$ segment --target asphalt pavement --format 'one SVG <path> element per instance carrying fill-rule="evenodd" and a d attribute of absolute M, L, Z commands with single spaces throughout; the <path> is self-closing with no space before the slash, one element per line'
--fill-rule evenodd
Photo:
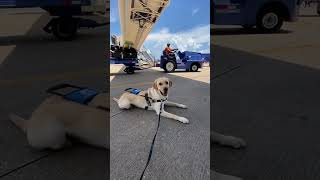
<path fill-rule="evenodd" d="M 320 17 L 316 15 L 315 6 L 301 10 L 301 15 L 298 22 L 286 23 L 280 33 L 272 34 L 259 34 L 256 30 L 246 31 L 237 27 L 213 26 L 212 49 L 215 57 L 211 79 L 212 83 L 211 98 L 212 104 L 211 111 L 212 115 L 211 128 L 223 133 L 243 137 L 248 143 L 247 149 L 235 150 L 211 144 L 211 164 L 220 172 L 235 175 L 247 180 L 274 180 L 278 179 L 291 180 L 300 180 L 304 179 L 313 180 L 319 179 L 319 162 L 318 158 L 320 150 L 319 142 L 320 132 L 319 110 L 320 104 L 320 86 L 319 82 L 320 76 L 319 50 L 320 46 Z"/>
<path fill-rule="evenodd" d="M 152 86 L 153 82 L 156 78 L 164 76 L 169 78 L 173 82 L 173 86 L 169 94 L 169 100 L 187 105 L 189 109 L 181 109 L 167 106 L 166 110 L 177 115 L 186 117 L 190 120 L 190 124 L 184 124 L 177 121 L 162 117 L 158 134 L 156 138 L 152 157 L 149 165 L 146 170 L 144 179 L 165 180 L 178 180 L 188 179 L 201 180 L 210 178 L 210 142 L 209 138 L 210 124 L 210 68 L 200 69 L 200 72 L 186 72 L 182 71 L 167 74 L 158 68 L 154 68 L 138 71 L 132 75 L 128 75 L 122 72 L 122 67 L 111 65 L 111 80 L 110 93 L 112 97 L 119 97 L 127 87 L 146 89 Z M 128 110 L 120 110 L 115 102 L 111 100 L 110 104 L 111 112 L 111 120 L 110 124 L 111 132 L 111 146 L 110 153 L 111 179 L 130 179 L 134 180 L 139 179 L 142 172 L 146 164 L 151 143 L 156 130 L 158 118 L 155 112 L 136 108 Z"/>

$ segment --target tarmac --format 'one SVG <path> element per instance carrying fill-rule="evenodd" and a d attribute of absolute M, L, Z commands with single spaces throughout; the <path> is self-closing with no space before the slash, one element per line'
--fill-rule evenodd
<path fill-rule="evenodd" d="M 109 81 L 105 78 L 108 71 L 107 65 L 105 59 L 107 31 L 105 27 L 94 29 L 86 29 L 80 30 L 78 39 L 68 42 L 59 41 L 51 35 L 47 34 L 42 31 L 42 27 L 49 21 L 49 15 L 38 9 L 11 9 L 9 10 L 1 9 L 0 14 L 0 85 L 1 92 L 0 95 L 1 102 L 0 109 L 0 180 L 6 180 L 31 179 L 35 180 L 76 179 L 109 179 L 109 160 L 108 151 L 89 147 L 81 144 L 76 144 L 71 148 L 56 152 L 48 151 L 37 151 L 30 148 L 27 143 L 25 135 L 9 121 L 8 114 L 15 113 L 27 119 L 35 108 L 49 95 L 45 93 L 46 89 L 59 83 L 69 83 L 81 86 L 91 87 L 100 91 L 109 90 L 108 85 Z"/>
<path fill-rule="evenodd" d="M 320 40 L 319 36 L 320 28 L 320 18 L 316 13 L 315 6 L 308 8 L 301 8 L 299 22 L 286 23 L 280 33 L 272 34 L 259 34 L 256 30 L 248 31 L 235 27 L 213 26 L 212 47 L 214 58 L 213 72 L 211 78 L 212 85 L 211 96 L 212 105 L 211 110 L 212 115 L 211 128 L 223 133 L 233 135 L 244 138 L 249 146 L 245 149 L 235 150 L 211 144 L 211 164 L 217 171 L 227 174 L 235 175 L 246 180 L 300 180 L 304 179 L 313 180 L 319 180 L 319 162 L 318 158 L 320 150 L 319 142 L 320 132 L 320 117 L 319 112 L 320 100 L 320 65 L 319 56 Z"/>
<path fill-rule="evenodd" d="M 210 126 L 210 67 L 200 69 L 200 72 L 186 72 L 182 71 L 166 74 L 159 68 L 152 68 L 136 72 L 134 75 L 128 75 L 122 72 L 123 67 L 116 65 L 111 65 L 111 97 L 119 97 L 124 91 L 124 89 L 129 87 L 142 89 L 146 89 L 152 86 L 153 82 L 156 78 L 164 76 L 169 78 L 173 82 L 173 86 L 169 93 L 169 100 L 187 105 L 189 109 L 181 109 L 167 106 L 166 110 L 174 114 L 188 118 L 191 122 L 188 124 L 184 124 L 177 121 L 162 117 L 158 134 L 156 138 L 152 156 L 150 163 L 145 173 L 144 179 L 165 180 L 177 180 L 188 179 L 201 180 L 210 178 L 210 142 L 209 138 Z M 156 130 L 158 118 L 155 112 L 135 108 L 130 110 L 120 110 L 115 102 L 111 100 L 110 104 L 111 112 L 111 120 L 110 124 L 111 132 L 110 166 L 111 172 L 111 179 L 139 179 L 142 172 L 146 164 L 152 140 Z"/>

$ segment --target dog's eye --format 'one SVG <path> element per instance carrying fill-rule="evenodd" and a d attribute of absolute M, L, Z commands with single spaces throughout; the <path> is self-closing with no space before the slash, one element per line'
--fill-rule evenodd
<path fill-rule="evenodd" d="M 163 83 L 159 83 L 160 87 L 162 84 Z"/>
<path fill-rule="evenodd" d="M 164 82 L 167 84 L 168 84 L 168 81 Z"/>

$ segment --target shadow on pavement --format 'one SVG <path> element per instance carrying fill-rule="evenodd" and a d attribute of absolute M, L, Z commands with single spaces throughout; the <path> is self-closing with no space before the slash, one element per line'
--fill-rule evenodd
<path fill-rule="evenodd" d="M 48 34 L 49 38 L 41 39 L 42 27 L 40 21 L 45 21 L 45 17 L 41 17 L 39 21 L 35 23 L 25 36 L 11 37 L 0 37 L 0 45 L 12 44 L 17 45 L 0 66 L 0 86 L 1 90 L 0 97 L 2 103 L 0 106 L 0 179 L 46 179 L 50 180 L 63 179 L 109 179 L 109 157 L 107 151 L 80 145 L 65 150 L 61 152 L 40 152 L 32 150 L 28 147 L 25 135 L 10 122 L 8 117 L 9 113 L 16 113 L 27 119 L 34 109 L 49 95 L 45 93 L 46 89 L 56 84 L 65 82 L 81 86 L 86 86 L 102 91 L 108 89 L 109 80 L 104 77 L 108 70 L 105 60 L 105 54 L 107 33 L 106 29 L 102 28 L 91 30 L 86 32 L 86 38 L 80 38 L 74 41 L 68 42 L 62 42 L 51 40 Z M 40 157 L 45 157 L 38 161 L 32 162 Z"/>
<path fill-rule="evenodd" d="M 209 99 L 210 93 L 210 84 L 178 76 L 173 73 L 167 74 L 161 71 L 148 69 L 132 75 L 117 75 L 111 82 L 111 97 L 119 97 L 124 91 L 128 87 L 144 89 L 151 87 L 154 80 L 159 77 L 165 76 L 172 80 L 173 86 L 169 94 L 169 100 L 187 105 L 189 109 L 182 109 L 171 107 L 166 107 L 167 111 L 177 115 L 186 117 L 190 120 L 190 124 L 184 124 L 177 121 L 161 117 L 161 121 L 152 156 L 150 163 L 145 173 L 144 179 L 174 179 L 178 180 L 187 179 L 209 179 L 210 167 L 209 163 L 210 151 L 209 130 L 210 116 L 209 112 L 210 108 L 210 103 Z M 139 178 L 145 166 L 148 156 L 151 143 L 156 129 L 158 118 L 154 111 L 146 111 L 142 109 L 135 108 L 128 110 L 120 110 L 115 102 L 111 100 L 110 104 L 111 112 L 111 148 L 110 153 L 111 179 L 130 179 L 134 180 Z"/>
<path fill-rule="evenodd" d="M 38 33 L 40 34 L 34 35 L 32 37 L 24 35 L 8 36 L 4 37 L 0 37 L 0 46 L 13 45 L 18 45 L 22 44 L 29 45 L 46 45 L 49 43 L 59 44 L 64 43 L 69 43 L 66 41 L 61 41 L 56 38 L 51 34 L 42 34 L 42 32 Z M 99 37 L 100 36 L 96 34 L 92 34 L 82 33 L 84 31 L 82 31 L 78 33 L 78 37 L 73 41 L 84 41 Z"/>
<path fill-rule="evenodd" d="M 299 17 L 315 17 L 320 18 L 320 15 L 299 15 Z"/>
<path fill-rule="evenodd" d="M 320 125 L 319 118 L 320 96 L 319 92 L 320 88 L 320 70 L 306 67 L 248 53 L 220 46 L 213 46 L 215 54 L 215 62 L 212 77 L 217 77 L 212 80 L 211 100 L 213 105 L 211 110 L 212 114 L 211 124 L 211 128 L 223 133 L 242 137 L 248 142 L 248 147 L 243 150 L 233 150 L 218 146 L 211 145 L 211 164 L 220 172 L 235 175 L 247 180 L 255 180 L 286 179 L 299 180 L 303 179 L 314 180 L 318 179 L 319 162 L 317 158 L 320 151 L 319 139 L 320 133 L 319 129 Z M 217 76 L 233 67 L 240 67 L 232 71 L 230 71 L 222 76 Z"/>
<path fill-rule="evenodd" d="M 43 31 L 43 27 L 47 24 L 52 17 L 51 18 L 48 14 L 44 14 L 40 16 L 40 17 L 33 25 L 32 27 L 26 34 L 22 35 L 20 35 L 0 36 L 0 46 L 11 45 L 18 45 L 22 44 L 33 45 L 46 45 L 49 43 L 58 44 L 71 43 L 73 42 L 62 41 L 57 39 L 53 34 L 49 34 Z M 93 30 L 92 29 L 84 28 L 80 28 L 82 29 L 79 29 L 77 38 L 72 41 L 84 41 L 89 40 L 93 38 L 98 38 L 100 35 L 96 33 L 91 33 L 89 32 Z M 100 31 L 105 29 L 105 27 L 99 27 L 92 31 Z"/>
<path fill-rule="evenodd" d="M 211 35 L 236 35 L 253 34 L 251 35 L 260 34 L 264 34 L 260 32 L 255 28 L 250 29 L 240 28 L 213 28 L 215 29 L 211 30 Z M 285 30 L 280 30 L 280 31 L 273 34 L 287 34 L 291 33 L 291 31 Z"/>

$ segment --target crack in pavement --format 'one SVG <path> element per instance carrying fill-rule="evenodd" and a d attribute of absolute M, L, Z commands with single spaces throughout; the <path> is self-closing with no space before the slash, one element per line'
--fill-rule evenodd
<path fill-rule="evenodd" d="M 239 65 L 234 67 L 233 67 L 221 73 L 214 76 L 209 80 L 212 80 L 213 82 L 213 80 L 218 78 L 222 76 L 232 72 L 239 69 L 241 66 Z"/>
<path fill-rule="evenodd" d="M 41 156 L 40 157 L 33 160 L 25 163 L 5 173 L 1 175 L 0 174 L 0 178 L 2 178 L 15 172 L 26 167 L 39 161 L 49 156 L 51 153 L 48 153 L 48 154 Z"/>

